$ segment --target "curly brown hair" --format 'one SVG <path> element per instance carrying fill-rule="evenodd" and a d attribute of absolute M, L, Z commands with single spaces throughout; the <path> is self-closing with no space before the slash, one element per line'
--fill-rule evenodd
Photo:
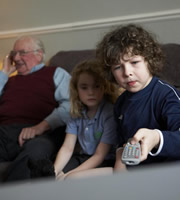
<path fill-rule="evenodd" d="M 119 88 L 114 84 L 106 79 L 104 75 L 104 71 L 100 63 L 96 60 L 86 60 L 76 65 L 72 72 L 72 75 L 70 83 L 70 102 L 71 106 L 70 111 L 72 117 L 81 117 L 82 115 L 82 110 L 86 107 L 81 101 L 79 98 L 77 85 L 78 83 L 79 78 L 82 73 L 87 73 L 93 76 L 93 77 L 97 84 L 99 84 L 101 88 L 104 92 L 104 98 L 110 102 L 112 103 L 116 103 L 115 102 L 120 93 Z"/>
<path fill-rule="evenodd" d="M 155 37 L 143 28 L 140 26 L 133 24 L 128 24 L 130 25 L 121 26 L 117 27 L 113 30 L 106 34 L 102 40 L 97 45 L 96 53 L 96 57 L 100 60 L 105 68 L 106 72 L 111 73 L 111 69 L 110 66 L 114 65 L 119 64 L 120 58 L 122 58 L 130 52 L 132 56 L 134 55 L 138 55 L 144 57 L 145 60 L 148 64 L 148 68 L 151 74 L 154 75 L 162 69 L 164 61 L 164 55 L 160 45 L 155 39 Z M 111 77 L 112 79 L 112 74 Z"/>

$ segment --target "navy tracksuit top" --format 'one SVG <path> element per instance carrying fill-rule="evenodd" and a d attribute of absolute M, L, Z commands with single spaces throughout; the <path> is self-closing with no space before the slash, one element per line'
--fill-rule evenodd
<path fill-rule="evenodd" d="M 165 158 L 180 159 L 180 92 L 172 86 L 163 81 L 159 80 L 157 77 L 153 77 L 151 81 L 147 87 L 137 93 L 133 93 L 126 91 L 119 97 L 115 105 L 115 109 L 114 110 L 115 114 L 115 118 L 117 122 L 118 128 L 117 127 L 119 138 L 119 147 L 126 143 L 128 139 L 134 135 L 138 129 L 143 128 L 154 129 L 158 129 L 162 132 L 164 139 L 164 144 L 162 149 L 159 155 L 155 157 L 149 156 L 145 162 L 152 162 L 156 160 L 160 160 Z"/>

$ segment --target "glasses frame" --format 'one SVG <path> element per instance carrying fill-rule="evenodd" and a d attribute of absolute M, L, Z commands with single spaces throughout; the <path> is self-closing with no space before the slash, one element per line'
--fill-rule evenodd
<path fill-rule="evenodd" d="M 37 50 L 25 51 L 24 50 L 14 51 L 12 50 L 10 53 L 11 56 L 14 57 L 19 53 L 19 56 L 26 56 L 24 55 L 31 53 L 36 52 L 40 49 L 35 49 Z"/>

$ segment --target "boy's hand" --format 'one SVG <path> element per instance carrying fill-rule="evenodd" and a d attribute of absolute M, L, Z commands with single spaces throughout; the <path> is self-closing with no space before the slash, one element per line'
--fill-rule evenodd
<path fill-rule="evenodd" d="M 156 131 L 158 130 L 153 130 L 145 128 L 141 128 L 143 129 L 139 129 L 132 138 L 130 142 L 132 144 L 137 144 L 135 143 L 140 142 L 141 146 L 141 161 L 143 161 L 143 160 L 147 159 L 147 157 L 150 151 L 154 148 L 159 146 L 160 141 L 160 137 L 158 132 Z"/>

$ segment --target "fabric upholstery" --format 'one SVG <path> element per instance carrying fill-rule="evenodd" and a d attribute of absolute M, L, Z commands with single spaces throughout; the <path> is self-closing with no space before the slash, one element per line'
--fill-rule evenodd
<path fill-rule="evenodd" d="M 169 83 L 175 86 L 180 89 L 180 44 L 164 44 L 162 47 L 166 57 L 165 64 L 163 69 L 160 74 L 160 78 L 164 79 L 165 80 Z"/>
<path fill-rule="evenodd" d="M 70 73 L 74 67 L 76 65 L 82 61 L 87 60 L 85 59 L 90 59 L 95 58 L 95 50 L 77 50 L 73 51 L 60 51 L 50 59 L 49 64 L 49 66 L 59 66 L 66 70 Z"/>
<path fill-rule="evenodd" d="M 166 58 L 165 64 L 163 70 L 157 75 L 163 80 L 164 80 L 180 89 L 180 44 L 167 43 L 162 45 L 162 48 L 165 54 Z M 95 51 L 94 49 L 90 49 L 88 50 L 84 50 L 64 51 L 60 51 L 50 59 L 49 64 L 51 66 L 59 66 L 63 68 L 69 72 L 71 72 L 74 66 L 83 60 L 95 58 Z"/>

